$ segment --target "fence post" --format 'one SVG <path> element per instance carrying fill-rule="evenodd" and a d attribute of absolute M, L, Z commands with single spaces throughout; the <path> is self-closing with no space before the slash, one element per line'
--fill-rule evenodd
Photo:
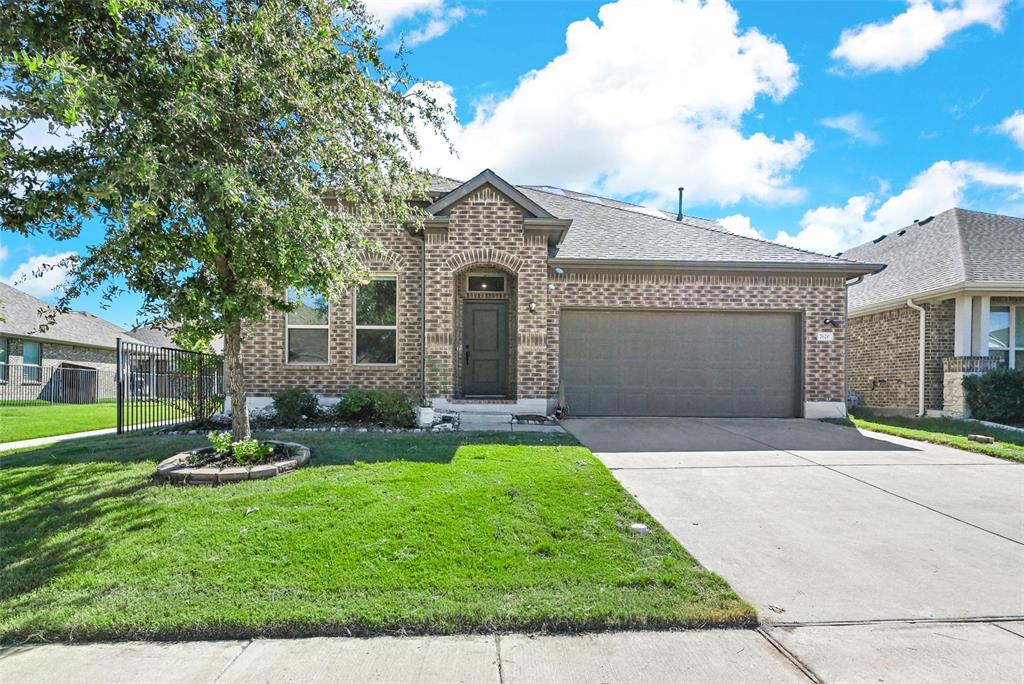
<path fill-rule="evenodd" d="M 116 434 L 123 434 L 123 403 L 124 399 L 123 395 L 122 364 L 122 338 L 116 337 L 116 388 L 115 392 L 116 396 L 116 407 L 117 425 Z"/>

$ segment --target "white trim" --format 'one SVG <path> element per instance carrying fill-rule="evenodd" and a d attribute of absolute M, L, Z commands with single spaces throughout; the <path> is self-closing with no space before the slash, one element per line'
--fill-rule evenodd
<path fill-rule="evenodd" d="M 977 314 L 974 321 L 972 347 L 975 356 L 988 357 L 989 353 L 989 344 L 988 340 L 990 329 L 990 296 L 984 295 L 978 298 L 979 304 Z"/>
<path fill-rule="evenodd" d="M 972 297 L 965 295 L 955 297 L 954 340 L 954 357 L 971 356 L 972 302 Z"/>
<path fill-rule="evenodd" d="M 395 280 L 395 324 L 391 326 L 383 325 L 359 325 L 356 318 L 357 306 L 358 286 L 353 289 L 351 302 L 352 338 L 352 366 L 362 367 L 393 368 L 399 366 L 399 326 L 401 321 L 400 312 L 400 283 L 399 273 L 386 271 L 369 275 L 369 280 Z M 357 362 L 357 342 L 358 330 L 395 330 L 395 361 L 390 363 Z"/>
<path fill-rule="evenodd" d="M 327 300 L 327 323 L 323 325 L 293 325 L 289 324 L 289 313 L 285 312 L 284 349 L 284 364 L 288 366 L 299 367 L 320 367 L 329 365 L 331 360 L 330 339 L 330 324 L 332 308 L 331 302 Z M 289 361 L 290 343 L 289 329 L 302 329 L 325 330 L 327 333 L 327 361 L 323 362 L 293 362 Z M 288 292 L 286 291 L 285 296 L 288 301 Z"/>
<path fill-rule="evenodd" d="M 963 293 L 969 293 L 976 296 L 983 294 L 996 297 L 1024 297 L 1024 289 L 1020 281 L 1009 281 L 975 282 L 961 282 L 955 285 L 937 288 L 912 295 L 913 299 L 919 303 L 934 300 L 941 300 L 951 298 Z M 849 314 L 851 318 L 859 317 L 905 306 L 906 296 L 867 305 L 852 307 Z"/>

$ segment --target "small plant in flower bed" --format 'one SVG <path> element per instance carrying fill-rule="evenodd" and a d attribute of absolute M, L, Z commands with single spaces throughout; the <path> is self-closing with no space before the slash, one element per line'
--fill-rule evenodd
<path fill-rule="evenodd" d="M 211 432 L 208 436 L 212 448 L 195 453 L 189 458 L 188 466 L 192 467 L 215 466 L 223 467 L 236 465 L 241 466 L 251 466 L 286 458 L 290 455 L 284 446 L 272 444 L 261 444 L 256 440 L 251 438 L 233 443 L 231 432 L 223 432 Z"/>

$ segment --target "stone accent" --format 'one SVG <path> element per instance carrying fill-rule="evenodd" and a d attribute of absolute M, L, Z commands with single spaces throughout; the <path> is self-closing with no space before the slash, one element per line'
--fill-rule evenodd
<path fill-rule="evenodd" d="M 966 400 L 966 395 L 963 385 L 963 379 L 968 376 L 982 374 L 999 366 L 994 359 L 989 357 L 949 357 L 942 359 L 943 377 L 943 399 L 942 410 L 955 417 L 970 418 L 970 410 Z"/>
<path fill-rule="evenodd" d="M 919 344 L 919 313 L 905 305 L 894 309 L 853 318 L 849 321 L 848 378 L 848 391 L 857 393 L 863 407 L 916 411 L 918 404 Z M 925 350 L 925 409 L 942 410 L 944 381 L 943 358 L 953 354 L 955 305 L 953 298 L 944 301 L 920 304 L 926 311 Z"/>
<path fill-rule="evenodd" d="M 192 485 L 208 485 L 223 484 L 248 480 L 265 479 L 279 475 L 306 465 L 311 457 L 310 449 L 298 443 L 267 440 L 262 443 L 283 446 L 291 450 L 291 457 L 270 463 L 248 467 L 232 467 L 220 468 L 215 466 L 191 467 L 185 465 L 192 455 L 209 449 L 209 447 L 202 447 L 179 453 L 160 462 L 157 467 L 156 477 L 175 484 Z"/>

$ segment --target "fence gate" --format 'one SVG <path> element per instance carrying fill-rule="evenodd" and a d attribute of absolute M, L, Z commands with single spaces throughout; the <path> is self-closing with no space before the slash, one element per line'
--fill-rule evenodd
<path fill-rule="evenodd" d="M 128 342 L 118 338 L 117 343 L 116 393 L 117 399 L 117 434 L 160 426 L 202 421 L 223 409 L 224 395 L 224 378 L 222 356 Z"/>

